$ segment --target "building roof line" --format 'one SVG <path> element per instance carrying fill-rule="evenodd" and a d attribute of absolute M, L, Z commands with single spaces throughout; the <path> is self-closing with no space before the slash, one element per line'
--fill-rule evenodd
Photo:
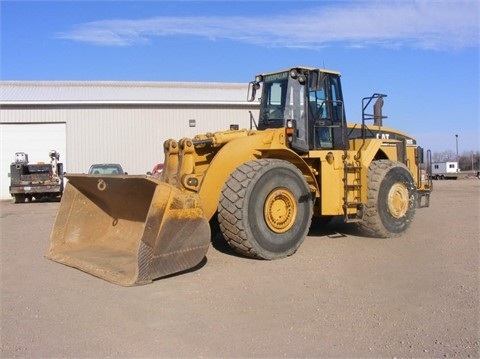
<path fill-rule="evenodd" d="M 258 104 L 256 102 L 238 101 L 177 101 L 155 100 L 121 101 L 117 100 L 111 101 L 93 101 L 89 100 L 83 101 L 72 101 L 68 100 L 48 101 L 4 101 L 0 100 L 0 106 L 53 106 L 51 105 L 59 106 L 82 105 L 96 106 L 113 105 L 168 105 L 173 106 L 177 105 L 198 106 L 243 106 L 254 107 Z"/>

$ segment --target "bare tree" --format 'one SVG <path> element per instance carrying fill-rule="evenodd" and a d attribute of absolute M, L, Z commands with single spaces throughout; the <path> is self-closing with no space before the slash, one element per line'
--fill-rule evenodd
<path fill-rule="evenodd" d="M 435 162 L 445 162 L 456 161 L 456 154 L 454 151 L 450 150 L 444 150 L 446 151 L 438 152 L 434 152 L 432 155 L 432 161 Z"/>

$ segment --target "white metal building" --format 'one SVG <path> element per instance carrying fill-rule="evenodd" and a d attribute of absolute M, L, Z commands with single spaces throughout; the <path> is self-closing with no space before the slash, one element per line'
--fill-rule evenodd
<path fill-rule="evenodd" d="M 258 103 L 246 102 L 248 84 L 212 83 L 129 82 L 34 82 L 2 81 L 0 85 L 0 199 L 9 199 L 10 163 L 14 161 L 15 151 L 28 153 L 30 163 L 49 162 L 49 150 L 58 150 L 65 172 L 86 173 L 91 163 L 120 163 L 129 174 L 144 174 L 152 169 L 155 164 L 163 161 L 163 142 L 170 138 L 179 139 L 193 136 L 198 133 L 213 132 L 227 129 L 233 124 L 238 124 L 240 128 L 250 128 L 250 110 L 257 118 Z"/>

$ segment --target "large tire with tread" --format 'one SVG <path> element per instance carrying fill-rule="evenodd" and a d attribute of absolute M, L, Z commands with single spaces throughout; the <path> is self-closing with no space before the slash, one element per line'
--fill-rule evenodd
<path fill-rule="evenodd" d="M 379 160 L 371 163 L 368 172 L 368 186 L 367 203 L 364 209 L 364 213 L 363 220 L 360 224 L 367 233 L 375 237 L 386 238 L 399 236 L 407 230 L 411 223 L 415 213 L 417 193 L 415 183 L 411 173 L 403 163 L 386 160 Z"/>
<path fill-rule="evenodd" d="M 288 162 L 276 159 L 259 159 L 241 165 L 230 175 L 223 188 L 218 209 L 218 218 L 221 231 L 230 246 L 239 253 L 248 257 L 264 259 L 276 259 L 286 257 L 295 253 L 307 235 L 312 217 L 313 199 L 308 185 L 299 169 Z"/>

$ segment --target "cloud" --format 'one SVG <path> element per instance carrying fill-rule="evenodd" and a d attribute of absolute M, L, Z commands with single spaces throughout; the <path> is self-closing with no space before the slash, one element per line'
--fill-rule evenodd
<path fill-rule="evenodd" d="M 56 34 L 56 38 L 82 42 L 104 46 L 129 46 L 148 43 L 155 37 L 196 36 L 211 39 L 225 39 L 269 47 L 304 48 L 316 49 L 335 44 L 354 47 L 380 46 L 385 47 L 411 47 L 425 49 L 448 50 L 454 48 L 479 47 L 479 6 L 477 1 L 419 0 L 415 1 L 365 1 L 334 3 L 313 7 L 307 11 L 303 9 L 301 14 L 284 14 L 268 16 L 253 15 L 248 17 L 238 16 L 225 16 L 155 17 L 134 20 L 124 19 L 104 20 L 79 24 L 67 31 Z"/>

